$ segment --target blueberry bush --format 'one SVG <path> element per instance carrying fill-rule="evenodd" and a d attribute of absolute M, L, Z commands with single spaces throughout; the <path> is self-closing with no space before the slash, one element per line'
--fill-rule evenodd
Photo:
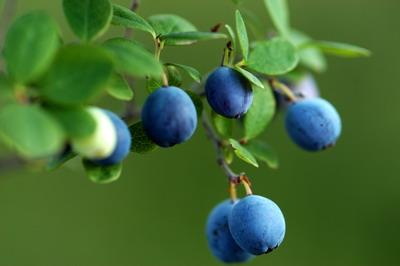
<path fill-rule="evenodd" d="M 306 151 L 322 151 L 335 145 L 341 133 L 342 122 L 336 108 L 322 97 L 313 75 L 325 72 L 327 65 L 325 55 L 353 58 L 369 56 L 370 52 L 364 48 L 342 43 L 316 40 L 291 26 L 287 2 L 283 0 L 262 0 L 274 27 L 268 31 L 258 24 L 254 14 L 240 5 L 242 1 L 236 0 L 235 25 L 222 24 L 210 25 L 210 29 L 200 30 L 185 18 L 172 14 L 158 14 L 145 18 L 138 14 L 138 0 L 129 7 L 114 4 L 109 0 L 63 0 L 62 4 L 65 16 L 78 41 L 69 43 L 63 38 L 59 26 L 51 16 L 41 11 L 33 11 L 14 19 L 3 38 L 0 80 L 0 139 L 18 159 L 21 165 L 38 164 L 45 171 L 54 171 L 75 157 L 80 157 L 89 179 L 96 183 L 103 184 L 117 181 L 123 169 L 123 162 L 129 153 L 143 154 L 154 152 L 158 147 L 167 148 L 189 141 L 200 123 L 216 152 L 217 163 L 228 179 L 229 191 L 228 199 L 217 205 L 208 218 L 206 232 L 211 252 L 220 260 L 227 263 L 245 262 L 259 255 L 271 252 L 281 244 L 285 235 L 285 221 L 282 211 L 273 201 L 253 194 L 249 177 L 232 169 L 235 158 L 258 168 L 261 162 L 272 168 L 278 168 L 278 157 L 270 145 L 260 136 L 270 124 L 277 113 L 286 114 L 286 127 L 290 140 Z M 200 73 L 195 67 L 179 64 L 179 58 L 174 62 L 163 62 L 162 51 L 171 46 L 185 46 L 218 39 L 223 41 L 221 63 L 208 73 Z M 111 97 L 126 105 L 126 113 L 118 115 L 95 105 L 99 97 Z M 153 39 L 154 47 L 147 47 L 133 38 L 132 31 L 143 31 Z M 149 95 L 141 108 L 134 98 L 134 90 L 147 90 Z M 106 39 L 106 34 L 111 27 L 125 28 L 123 36 Z M 247 195 L 240 200 L 236 194 L 239 184 L 244 186 Z M 133 80 L 146 80 L 145 88 L 136 87 Z M 194 83 L 184 84 L 183 73 L 191 78 Z"/>

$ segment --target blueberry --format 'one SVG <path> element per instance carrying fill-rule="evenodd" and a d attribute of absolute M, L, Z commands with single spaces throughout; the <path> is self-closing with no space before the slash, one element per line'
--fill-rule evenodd
<path fill-rule="evenodd" d="M 228 218 L 232 210 L 235 203 L 230 200 L 226 200 L 216 206 L 211 212 L 208 218 L 206 226 L 206 234 L 208 242 L 209 247 L 213 255 L 217 258 L 223 262 L 228 263 L 238 263 L 247 261 L 252 258 L 252 255 L 240 248 L 232 237 L 229 227 L 228 222 Z"/>
<path fill-rule="evenodd" d="M 112 154 L 108 157 L 104 159 L 93 161 L 100 165 L 114 165 L 124 160 L 128 155 L 130 150 L 131 144 L 132 139 L 131 134 L 127 126 L 124 121 L 115 114 L 109 111 L 104 110 L 105 114 L 110 118 L 116 130 L 117 136 L 117 143 L 115 148 Z"/>
<path fill-rule="evenodd" d="M 302 100 L 292 104 L 289 108 L 286 117 L 286 128 L 289 135 L 294 142 L 304 149 L 310 151 L 319 151 L 325 149 L 334 145 L 341 134 L 341 119 L 338 113 L 332 104 L 325 100 L 320 98 L 316 98 L 314 99 Z"/>
<path fill-rule="evenodd" d="M 235 70 L 227 67 L 218 67 L 208 78 L 205 87 L 206 96 L 210 105 L 215 112 L 227 118 L 239 118 L 245 114 L 251 106 L 253 99 L 253 94 L 251 85 L 248 80 Z"/>
<path fill-rule="evenodd" d="M 162 147 L 170 147 L 184 142 L 191 138 L 197 126 L 197 116 L 196 109 L 191 99 L 186 92 L 179 88 L 170 86 L 158 89 L 149 96 L 143 108 L 142 115 L 142 122 L 147 135 L 158 145 Z"/>
<path fill-rule="evenodd" d="M 89 107 L 88 111 L 92 116 L 96 123 L 96 128 L 92 135 L 84 138 L 74 139 L 72 141 L 72 146 L 74 151 L 78 154 L 88 159 L 93 160 L 99 160 L 107 158 L 112 155 L 117 145 L 117 134 L 116 129 L 111 120 L 103 110 L 93 107 Z"/>
<path fill-rule="evenodd" d="M 317 84 L 312 74 L 304 74 L 300 79 L 296 80 L 282 80 L 283 83 L 287 85 L 296 96 L 301 99 L 311 99 L 320 97 L 320 92 Z M 287 98 L 280 93 L 279 92 L 275 92 L 277 102 L 277 106 L 286 109 L 290 104 Z"/>
<path fill-rule="evenodd" d="M 237 203 L 233 208 L 230 216 L 229 217 L 229 227 L 233 237 L 239 246 L 244 250 L 254 255 L 259 255 L 269 253 L 278 247 L 283 241 L 285 233 L 285 222 L 284 217 L 279 207 L 272 201 L 266 198 L 259 196 L 252 195 L 244 198 Z"/>

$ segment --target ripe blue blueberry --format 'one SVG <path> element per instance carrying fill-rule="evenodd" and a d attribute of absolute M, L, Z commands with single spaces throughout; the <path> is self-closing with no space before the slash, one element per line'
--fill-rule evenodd
<path fill-rule="evenodd" d="M 117 138 L 117 143 L 115 148 L 112 154 L 108 157 L 104 159 L 93 161 L 100 165 L 114 165 L 124 160 L 128 155 L 130 150 L 132 138 L 131 134 L 127 126 L 124 121 L 115 114 L 107 110 L 103 110 L 108 117 L 109 117 L 113 124 L 116 130 Z"/>
<path fill-rule="evenodd" d="M 278 247 L 282 242 L 284 238 L 286 229 L 284 217 L 279 207 L 272 201 L 266 198 L 259 196 L 252 195 L 244 198 L 237 203 L 233 208 L 230 216 L 229 217 L 229 227 L 233 237 L 239 246 L 244 250 L 254 255 L 259 255 L 269 253 Z"/>
<path fill-rule="evenodd" d="M 170 86 L 172 87 L 163 87 L 152 93 L 148 98 L 142 110 L 142 122 L 147 135 L 158 145 L 162 147 L 170 147 L 187 141 L 194 134 L 197 124 L 197 116 L 196 109 L 189 95 L 181 89 L 176 87 Z"/>
<path fill-rule="evenodd" d="M 341 119 L 338 113 L 332 104 L 325 100 L 320 98 L 316 98 L 314 99 L 302 100 L 292 104 L 289 108 L 286 117 L 286 128 L 289 135 L 294 142 L 304 149 L 310 151 L 319 151 L 325 149 L 334 145 L 341 134 Z"/>
<path fill-rule="evenodd" d="M 217 258 L 223 262 L 228 263 L 239 263 L 247 261 L 252 258 L 252 255 L 245 251 L 237 245 L 230 232 L 228 222 L 228 218 L 232 210 L 235 203 L 230 200 L 226 200 L 217 205 L 211 212 L 208 218 L 206 226 L 206 234 L 208 242 L 209 247 L 213 255 Z"/>
<path fill-rule="evenodd" d="M 290 88 L 294 95 L 301 99 L 311 99 L 320 97 L 320 92 L 317 84 L 314 78 L 311 74 L 305 74 L 299 79 L 294 81 L 290 80 L 281 81 L 285 84 Z M 275 94 L 277 102 L 277 106 L 286 109 L 290 104 L 289 100 L 279 92 L 276 92 Z"/>
<path fill-rule="evenodd" d="M 253 99 L 253 94 L 251 85 L 248 80 L 235 70 L 227 67 L 218 67 L 208 78 L 205 87 L 206 96 L 210 105 L 215 112 L 227 118 L 239 118 L 245 114 L 251 106 Z"/>

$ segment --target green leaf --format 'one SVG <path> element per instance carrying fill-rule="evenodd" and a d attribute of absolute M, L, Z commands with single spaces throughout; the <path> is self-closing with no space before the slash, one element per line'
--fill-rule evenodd
<path fill-rule="evenodd" d="M 72 105 L 86 103 L 105 89 L 106 89 L 113 71 L 113 64 L 109 54 L 99 47 L 89 45 L 79 46 L 75 45 L 66 47 L 60 50 L 53 65 L 43 82 L 41 90 L 42 95 L 47 99 L 53 102 L 66 105 Z"/>
<path fill-rule="evenodd" d="M 181 87 L 183 81 L 181 73 L 179 71 L 176 67 L 172 65 L 165 66 L 165 70 L 169 83 L 170 86 Z M 161 78 L 147 78 L 146 81 L 146 87 L 148 92 L 151 93 L 160 88 L 164 86 Z"/>
<path fill-rule="evenodd" d="M 243 18 L 239 10 L 236 10 L 236 15 L 235 13 L 236 19 L 236 29 L 241 50 L 244 61 L 246 61 L 248 60 L 249 52 L 249 41 L 245 23 L 244 22 Z"/>
<path fill-rule="evenodd" d="M 63 0 L 63 8 L 68 22 L 72 30 L 81 40 L 86 41 L 90 41 L 103 34 L 107 29 L 110 24 L 112 18 L 113 12 L 112 3 L 108 0 Z"/>
<path fill-rule="evenodd" d="M 167 65 L 176 67 L 182 70 L 188 74 L 193 80 L 199 83 L 201 82 L 202 77 L 199 71 L 196 69 L 192 67 L 180 64 L 172 63 L 167 63 Z"/>
<path fill-rule="evenodd" d="M 230 149 L 229 148 L 225 148 L 224 150 L 223 148 L 224 157 L 226 161 L 228 164 L 232 164 L 234 160 L 234 152 Z"/>
<path fill-rule="evenodd" d="M 143 127 L 143 126 L 142 122 L 137 122 L 137 123 L 129 127 L 132 136 L 132 140 L 131 151 L 135 153 L 144 154 L 148 153 L 157 149 L 158 147 L 147 135 Z"/>
<path fill-rule="evenodd" d="M 253 102 L 250 108 L 246 114 L 244 118 L 244 123 L 245 139 L 248 140 L 255 138 L 263 132 L 269 124 L 273 118 L 275 113 L 276 107 L 276 103 L 274 95 L 272 90 L 266 81 L 265 88 L 253 87 Z"/>
<path fill-rule="evenodd" d="M 289 72 L 295 68 L 299 62 L 299 58 L 295 47 L 288 41 L 282 38 L 277 37 L 269 41 L 265 41 L 256 43 L 255 47 L 251 53 L 249 58 L 248 67 L 258 72 L 269 75 L 280 75 Z"/>
<path fill-rule="evenodd" d="M 124 101 L 129 101 L 133 99 L 134 95 L 134 93 L 126 79 L 121 75 L 117 74 L 114 74 L 111 79 L 111 82 L 107 90 L 108 94 L 110 95 L 116 99 Z"/>
<path fill-rule="evenodd" d="M 93 163 L 87 160 L 83 160 L 83 165 L 87 175 L 90 180 L 95 183 L 100 184 L 108 184 L 114 182 L 118 180 L 122 172 L 122 163 L 110 166 L 101 166 Z"/>
<path fill-rule="evenodd" d="M 266 163 L 270 168 L 275 169 L 279 168 L 279 160 L 277 155 L 273 149 L 266 143 L 259 141 L 252 141 L 246 145 L 246 148 L 259 160 Z"/>
<path fill-rule="evenodd" d="M 276 28 L 281 35 L 286 37 L 290 36 L 290 23 L 288 5 L 286 0 L 264 0 L 265 5 Z"/>
<path fill-rule="evenodd" d="M 226 28 L 229 35 L 230 39 L 232 43 L 233 50 L 235 51 L 237 48 L 236 39 L 236 35 L 234 31 L 230 25 L 226 24 L 225 27 Z"/>
<path fill-rule="evenodd" d="M 324 55 L 319 48 L 315 47 L 308 47 L 300 48 L 305 44 L 309 43 L 312 39 L 308 36 L 301 32 L 295 30 L 291 30 L 291 40 L 293 44 L 297 47 L 300 59 L 300 63 L 307 68 L 318 73 L 324 72 L 327 68 L 327 64 L 326 59 Z"/>
<path fill-rule="evenodd" d="M 77 156 L 72 150 L 72 149 L 69 148 L 66 150 L 61 154 L 53 157 L 48 160 L 47 164 L 45 169 L 48 171 L 53 171 L 59 168 L 69 161 Z"/>
<path fill-rule="evenodd" d="M 257 161 L 251 153 L 250 151 L 249 151 L 237 141 L 233 139 L 230 139 L 229 141 L 232 146 L 237 157 L 247 163 L 256 167 L 259 167 Z"/>
<path fill-rule="evenodd" d="M 164 41 L 166 46 L 167 45 L 189 45 L 197 42 L 198 41 L 203 41 L 219 39 L 226 39 L 227 37 L 228 36 L 222 33 L 204 32 L 193 31 L 191 32 L 179 32 L 166 34 L 161 36 L 160 39 Z"/>
<path fill-rule="evenodd" d="M 234 69 L 238 71 L 240 73 L 251 83 L 258 87 L 263 88 L 264 88 L 264 85 L 258 78 L 248 71 L 238 66 L 235 66 Z"/>
<path fill-rule="evenodd" d="M 85 108 L 81 107 L 73 107 L 65 108 L 56 106 L 58 107 L 49 107 L 45 109 L 63 126 L 65 131 L 70 138 L 84 138 L 92 135 L 92 134 L 96 129 L 96 123 L 92 116 L 87 112 Z"/>
<path fill-rule="evenodd" d="M 146 77 L 146 88 L 149 93 L 151 93 L 155 91 L 163 86 L 161 79 L 153 78 L 148 77 L 147 79 Z"/>
<path fill-rule="evenodd" d="M 142 47 L 136 43 L 132 41 L 121 38 L 115 38 L 105 42 L 104 45 L 114 56 L 116 66 L 119 72 L 121 72 L 140 77 L 145 77 L 149 75 L 155 77 L 160 77 L 163 71 L 162 64 L 158 62 L 152 54 Z"/>
<path fill-rule="evenodd" d="M 203 112 L 204 108 L 203 102 L 201 97 L 193 92 L 188 90 L 185 90 L 185 92 L 189 95 L 192 100 L 193 104 L 194 104 L 196 109 L 197 117 L 200 118 Z"/>
<path fill-rule="evenodd" d="M 371 55 L 370 51 L 364 48 L 357 46 L 349 44 L 335 42 L 323 41 L 312 41 L 308 44 L 304 45 L 305 48 L 312 47 L 316 47 L 322 50 L 324 53 L 336 56 L 348 58 L 367 57 Z"/>
<path fill-rule="evenodd" d="M 183 80 L 182 76 L 178 68 L 173 65 L 167 65 L 165 69 L 167 76 L 168 82 L 169 80 L 169 85 L 172 86 L 181 87 Z M 162 82 L 160 78 L 160 80 L 160 85 Z"/>
<path fill-rule="evenodd" d="M 0 104 L 3 104 L 7 102 L 16 102 L 15 94 L 14 89 L 14 85 L 12 81 L 2 73 L 0 73 Z"/>
<path fill-rule="evenodd" d="M 115 4 L 113 6 L 114 14 L 112 20 L 112 24 L 129 28 L 141 30 L 149 33 L 154 37 L 152 38 L 156 38 L 156 34 L 154 30 L 150 24 L 143 18 L 136 13 L 129 9 L 119 5 Z"/>
<path fill-rule="evenodd" d="M 228 119 L 212 111 L 211 115 L 213 124 L 216 131 L 221 137 L 226 138 L 231 138 L 233 135 L 234 124 L 234 120 L 230 119 Z"/>
<path fill-rule="evenodd" d="M 40 158 L 49 156 L 55 154 L 60 151 L 64 143 L 64 135 L 62 130 L 58 123 L 48 114 L 39 107 L 37 106 L 11 104 L 4 107 L 0 110 L 0 135 L 3 140 L 12 147 L 16 149 L 20 154 L 28 158 Z"/>
<path fill-rule="evenodd" d="M 150 24 L 156 32 L 157 36 L 162 36 L 169 33 L 186 32 L 197 31 L 197 28 L 191 23 L 185 19 L 179 16 L 170 14 L 162 14 L 158 15 L 154 15 L 148 18 L 148 20 Z"/>
<path fill-rule="evenodd" d="M 35 81 L 49 68 L 59 46 L 59 30 L 54 20 L 46 14 L 42 12 L 32 12 L 17 19 L 11 26 L 6 36 L 4 51 L 4 56 L 9 74 L 19 83 L 27 83 Z"/>

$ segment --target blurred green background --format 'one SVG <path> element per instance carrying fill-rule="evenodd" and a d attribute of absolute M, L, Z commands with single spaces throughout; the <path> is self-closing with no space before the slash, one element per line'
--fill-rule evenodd
<path fill-rule="evenodd" d="M 248 265 L 303 266 L 360 265 L 400 265 L 400 169 L 398 150 L 400 146 L 400 109 L 399 100 L 400 36 L 398 31 L 400 2 L 395 0 L 366 1 L 362 0 L 344 0 L 330 1 L 310 0 L 290 1 L 293 25 L 319 39 L 342 41 L 364 46 L 374 51 L 371 59 L 351 60 L 329 58 L 329 73 L 317 77 L 324 96 L 333 102 L 341 113 L 344 124 L 343 136 L 336 148 L 319 154 L 309 154 L 300 150 L 290 142 L 283 128 L 282 118 L 275 120 L 264 136 L 278 151 L 282 166 L 277 172 L 267 168 L 253 169 L 241 164 L 236 165 L 237 171 L 244 170 L 252 177 L 255 192 L 273 199 L 280 205 L 287 219 L 287 234 L 283 245 L 271 254 L 257 258 Z M 126 163 L 124 174 L 118 182 L 104 186 L 92 184 L 85 176 L 78 162 L 73 162 L 63 169 L 52 173 L 24 171 L 9 172 L 0 177 L 0 265 L 9 266 L 126 266 L 130 265 L 151 266 L 189 266 L 220 265 L 212 256 L 208 250 L 204 233 L 204 224 L 210 209 L 227 196 L 225 177 L 215 163 L 214 151 L 199 127 L 195 137 L 188 143 L 169 150 L 159 150 L 147 156 L 133 155 Z M 233 23 L 234 5 L 228 0 L 185 1 L 181 0 L 143 0 L 140 12 L 143 16 L 159 13 L 175 13 L 187 18 L 204 31 L 219 22 Z M 195 66 L 204 73 L 219 64 L 224 43 L 217 41 L 181 48 L 171 48 L 166 51 L 165 58 Z M 58 18 L 69 41 L 74 40 L 62 14 L 61 1 L 47 0 L 21 0 L 18 6 L 18 14 L 34 9 L 44 9 Z M 245 6 L 265 18 L 265 28 L 270 27 L 261 0 L 248 0 Z M 136 90 L 142 99 L 144 89 L 138 85 Z M 115 1 L 128 6 L 128 0 Z M 114 110 L 121 110 L 122 105 L 114 105 Z"/>

